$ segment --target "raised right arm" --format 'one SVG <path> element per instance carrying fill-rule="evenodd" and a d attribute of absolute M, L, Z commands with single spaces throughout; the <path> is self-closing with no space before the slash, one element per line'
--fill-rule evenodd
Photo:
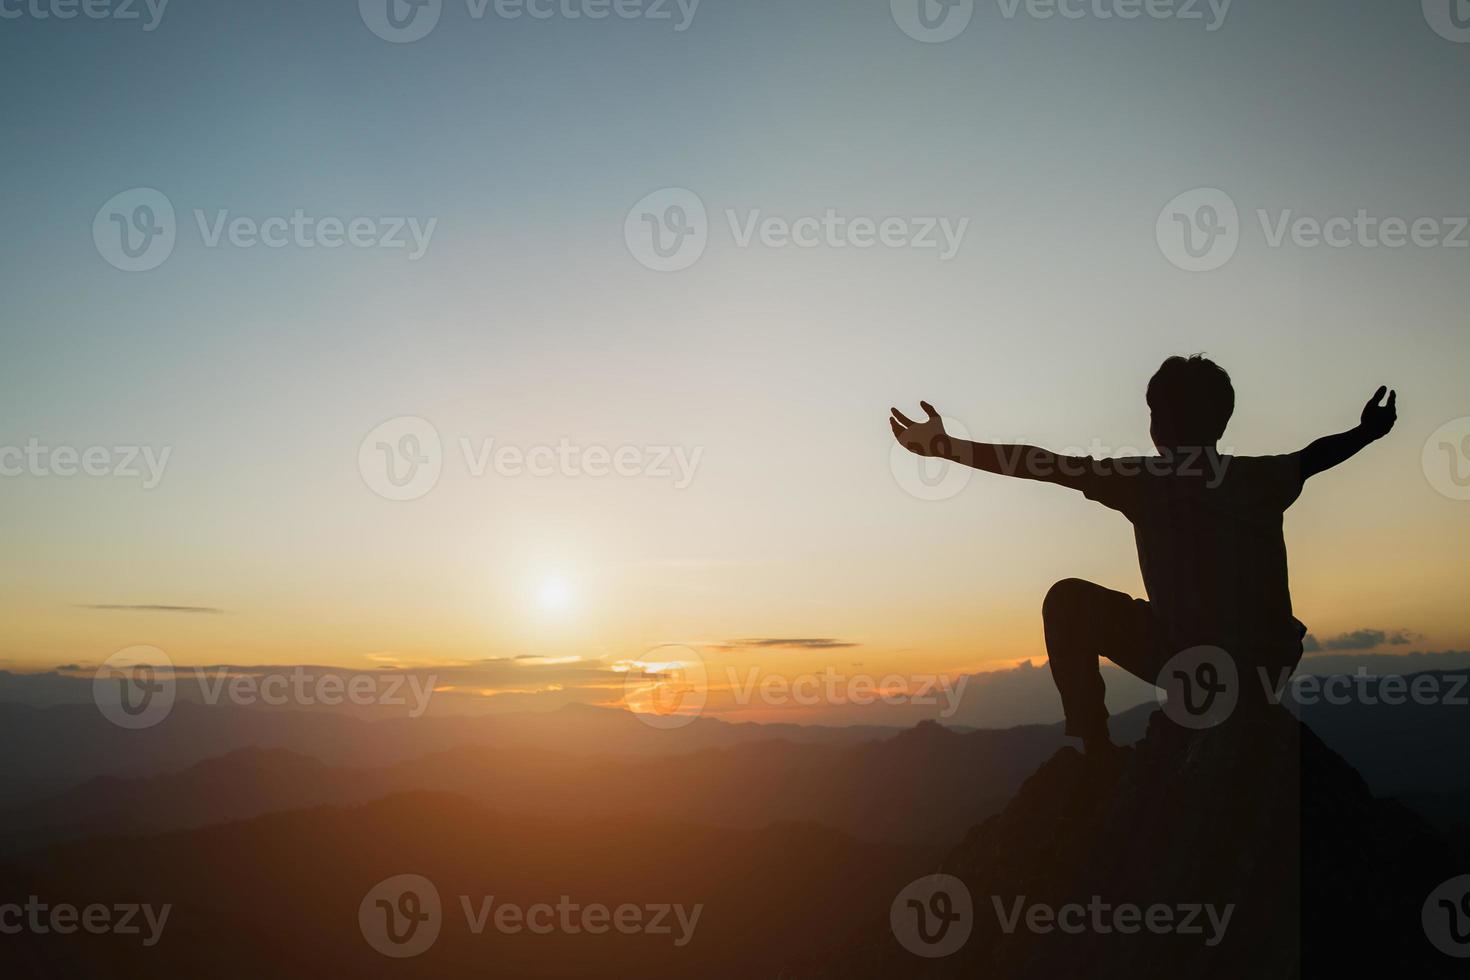
<path fill-rule="evenodd" d="M 942 419 L 929 403 L 920 401 L 920 405 L 928 417 L 916 423 L 895 408 L 891 409 L 890 426 L 898 442 L 910 451 L 922 456 L 940 458 L 996 474 L 1075 487 L 1084 469 L 1078 459 L 1057 454 L 1039 447 L 1021 444 L 996 444 L 976 442 L 954 438 L 945 431 Z"/>

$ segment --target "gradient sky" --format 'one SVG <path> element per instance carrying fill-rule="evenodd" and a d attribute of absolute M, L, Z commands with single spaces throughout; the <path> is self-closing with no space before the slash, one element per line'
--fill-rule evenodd
<path fill-rule="evenodd" d="M 25 476 L 0 478 L 0 659 L 20 668 L 99 661 L 123 646 L 154 643 L 180 663 L 425 663 L 519 656 L 627 659 L 661 643 L 722 644 L 733 639 L 830 638 L 858 647 L 736 647 L 730 656 L 901 670 L 972 670 L 1042 654 L 1039 603 L 1051 581 L 1073 575 L 1140 592 L 1128 523 L 1066 490 L 979 475 L 943 502 L 916 500 L 892 475 L 886 409 L 927 399 L 982 438 L 1126 452 L 1148 445 L 1143 385 L 1164 355 L 1205 350 L 1233 373 L 1239 408 L 1223 443 L 1241 453 L 1283 452 L 1350 425 L 1378 383 L 1399 389 L 1399 429 L 1337 472 L 1316 478 L 1286 518 L 1296 612 L 1320 638 L 1365 628 L 1410 631 L 1424 650 L 1470 646 L 1464 603 L 1470 505 L 1437 492 L 1420 459 L 1432 431 L 1470 413 L 1470 248 L 1268 248 L 1254 212 L 1417 218 L 1470 215 L 1470 46 L 1436 35 L 1415 4 L 1236 1 L 1218 31 L 1180 20 L 1007 19 L 993 1 L 953 41 L 921 44 L 898 30 L 886 1 L 704 0 L 686 31 L 661 20 L 474 19 L 450 0 L 435 31 L 413 44 L 388 44 L 366 29 L 353 2 L 172 2 L 155 31 L 116 21 L 0 20 L 3 317 L 0 321 L 0 444 L 172 446 L 164 480 Z M 205 248 L 192 224 L 194 208 L 238 214 L 437 218 L 429 251 Z M 704 453 L 688 489 L 664 479 L 468 476 L 455 446 L 460 436 L 517 445 L 678 445 Z M 777 215 L 942 216 L 971 222 L 953 261 L 924 250 L 736 247 L 724 209 Z M 357 470 L 358 445 L 379 422 L 405 414 L 430 420 L 448 448 L 441 482 L 423 499 L 397 503 L 375 496 Z M 1196 187 L 1220 187 L 1239 205 L 1244 232 L 1233 260 L 1208 274 L 1179 271 L 1160 254 L 1154 222 L 1171 197 Z M 129 274 L 104 263 L 91 239 L 93 216 L 112 195 L 136 186 L 158 188 L 179 211 L 179 245 L 159 269 Z M 623 221 L 636 200 L 665 186 L 695 190 L 714 224 L 705 256 L 682 273 L 650 272 L 624 246 Z M 562 608 L 545 608 L 548 582 L 567 592 Z M 92 607 L 197 606 L 219 613 Z"/>

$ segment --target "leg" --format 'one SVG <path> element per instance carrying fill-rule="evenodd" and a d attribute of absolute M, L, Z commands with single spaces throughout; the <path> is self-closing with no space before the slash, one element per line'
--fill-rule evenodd
<path fill-rule="evenodd" d="M 1044 632 L 1050 667 L 1063 704 L 1068 735 L 1082 738 L 1088 750 L 1110 746 L 1104 697 L 1104 684 L 1099 670 L 1100 656 L 1105 656 L 1151 684 L 1157 679 L 1151 673 L 1160 666 L 1149 603 L 1080 579 L 1064 579 L 1051 587 L 1043 603 Z"/>

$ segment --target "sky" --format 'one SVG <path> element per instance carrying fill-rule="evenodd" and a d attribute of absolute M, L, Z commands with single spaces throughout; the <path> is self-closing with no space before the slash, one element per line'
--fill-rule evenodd
<path fill-rule="evenodd" d="M 1398 389 L 1398 429 L 1339 470 L 1314 479 L 1285 519 L 1296 613 L 1322 642 L 1389 651 L 1470 647 L 1463 603 L 1470 465 L 1468 185 L 1470 42 L 1436 5 L 1245 0 L 1124 19 L 1102 0 L 1047 18 L 1044 4 L 976 3 L 962 31 L 942 42 L 899 0 L 618 5 L 578 0 L 535 6 L 443 0 L 426 35 L 407 42 L 373 1 L 132 4 L 139 18 L 49 17 L 51 0 L 0 0 L 1 239 L 0 456 L 0 668 L 42 670 L 149 643 L 181 664 L 625 663 L 680 644 L 722 663 L 912 673 L 986 670 L 1043 656 L 1039 603 L 1052 581 L 1073 575 L 1142 594 L 1130 527 L 1120 517 L 1062 489 L 974 474 L 921 479 L 893 452 L 886 411 L 926 399 L 976 437 L 1112 455 L 1148 449 L 1144 385 L 1165 355 L 1206 351 L 1233 374 L 1238 408 L 1222 444 L 1237 453 L 1283 453 L 1350 426 L 1379 383 Z M 1318 242 L 1309 223 L 1362 214 L 1338 246 Z M 1202 259 L 1180 244 L 1185 218 L 1204 234 L 1224 220 Z M 530 670 L 486 687 L 510 691 L 562 683 Z M 1389 225 L 1427 219 L 1413 241 L 1388 248 Z M 98 475 L 69 474 L 61 447 L 91 457 Z"/>

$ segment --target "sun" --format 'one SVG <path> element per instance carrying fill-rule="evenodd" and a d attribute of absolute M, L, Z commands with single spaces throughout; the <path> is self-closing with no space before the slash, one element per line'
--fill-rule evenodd
<path fill-rule="evenodd" d="M 571 612 L 574 602 L 574 594 L 569 582 L 561 575 L 552 575 L 541 580 L 537 592 L 537 598 L 540 609 L 545 613 L 562 615 Z"/>

